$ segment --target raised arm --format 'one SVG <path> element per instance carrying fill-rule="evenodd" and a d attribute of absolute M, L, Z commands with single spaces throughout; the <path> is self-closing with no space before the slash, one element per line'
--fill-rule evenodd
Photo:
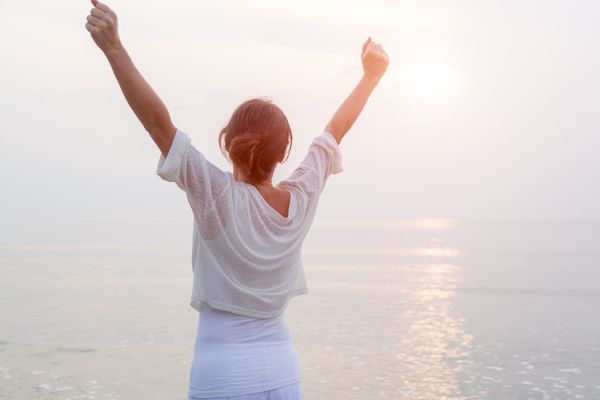
<path fill-rule="evenodd" d="M 108 60 L 121 89 L 129 105 L 159 148 L 164 157 L 166 158 L 175 135 L 176 129 L 171 121 L 169 113 L 162 101 L 143 77 L 136 67 L 123 46 L 119 38 L 117 16 L 108 6 L 95 0 L 91 0 L 94 7 L 87 18 L 86 28 L 90 33 L 94 41 L 104 53 Z"/>
<path fill-rule="evenodd" d="M 334 136 L 339 145 L 343 137 L 352 126 L 360 114 L 371 93 L 385 72 L 389 62 L 389 57 L 381 45 L 374 42 L 369 37 L 362 47 L 361 57 L 363 68 L 363 75 L 354 89 L 337 110 L 327 125 L 325 130 Z"/>

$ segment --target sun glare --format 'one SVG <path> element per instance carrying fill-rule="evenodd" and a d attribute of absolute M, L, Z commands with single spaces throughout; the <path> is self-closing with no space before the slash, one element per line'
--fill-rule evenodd
<path fill-rule="evenodd" d="M 427 94 L 446 93 L 452 93 L 457 91 L 460 86 L 460 80 L 456 71 L 444 62 L 422 62 L 411 65 L 402 75 L 403 80 L 417 93 Z"/>

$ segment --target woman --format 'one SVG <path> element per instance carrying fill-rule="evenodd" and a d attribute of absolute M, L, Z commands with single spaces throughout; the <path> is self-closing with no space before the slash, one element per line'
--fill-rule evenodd
<path fill-rule="evenodd" d="M 364 73 L 358 85 L 338 109 L 321 134 L 314 139 L 304 160 L 288 179 L 273 185 L 272 178 L 276 165 L 285 161 L 292 143 L 292 133 L 286 117 L 278 107 L 268 100 L 252 99 L 239 106 L 219 135 L 219 142 L 223 152 L 233 164 L 233 174 L 221 170 L 209 162 L 190 142 L 190 137 L 173 125 L 166 107 L 138 71 L 119 40 L 116 14 L 106 5 L 92 0 L 94 7 L 87 19 L 86 28 L 99 48 L 104 52 L 127 101 L 160 150 L 157 172 L 163 179 L 174 182 L 185 192 L 194 215 L 193 262 L 194 277 L 191 304 L 199 313 L 199 324 L 189 382 L 189 399 L 227 398 L 232 399 L 304 399 L 298 356 L 283 314 L 290 298 L 308 292 L 301 262 L 301 245 L 314 217 L 319 196 L 329 175 L 342 171 L 338 144 L 357 118 L 388 65 L 388 57 L 382 47 L 369 39 L 363 45 L 361 55 Z"/>

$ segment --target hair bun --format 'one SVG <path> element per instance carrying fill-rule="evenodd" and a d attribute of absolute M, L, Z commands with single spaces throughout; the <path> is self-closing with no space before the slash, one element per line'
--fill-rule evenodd
<path fill-rule="evenodd" d="M 230 142 L 228 152 L 230 160 L 248 177 L 255 177 L 258 182 L 267 179 L 269 174 L 271 165 L 263 165 L 263 149 L 265 146 L 265 139 L 264 135 L 249 132 L 245 132 L 234 137 Z"/>
<path fill-rule="evenodd" d="M 244 181 L 255 184 L 260 183 L 270 178 L 278 162 L 283 162 L 291 147 L 292 137 L 290 126 L 284 113 L 274 104 L 269 100 L 257 98 L 249 100 L 243 103 L 235 110 L 226 126 L 220 131 L 219 142 L 222 152 L 243 174 Z"/>

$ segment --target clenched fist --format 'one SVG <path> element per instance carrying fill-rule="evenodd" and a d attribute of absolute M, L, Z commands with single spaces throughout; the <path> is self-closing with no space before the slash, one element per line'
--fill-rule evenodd
<path fill-rule="evenodd" d="M 108 6 L 96 0 L 91 0 L 94 6 L 91 10 L 86 22 L 85 27 L 90 33 L 94 41 L 104 53 L 121 45 L 118 33 L 118 27 L 117 16 L 115 12 L 111 10 Z"/>
<path fill-rule="evenodd" d="M 389 63 L 389 58 L 387 54 L 380 44 L 377 44 L 369 37 L 362 47 L 361 59 L 363 67 L 364 75 L 379 80 L 384 74 Z"/>

